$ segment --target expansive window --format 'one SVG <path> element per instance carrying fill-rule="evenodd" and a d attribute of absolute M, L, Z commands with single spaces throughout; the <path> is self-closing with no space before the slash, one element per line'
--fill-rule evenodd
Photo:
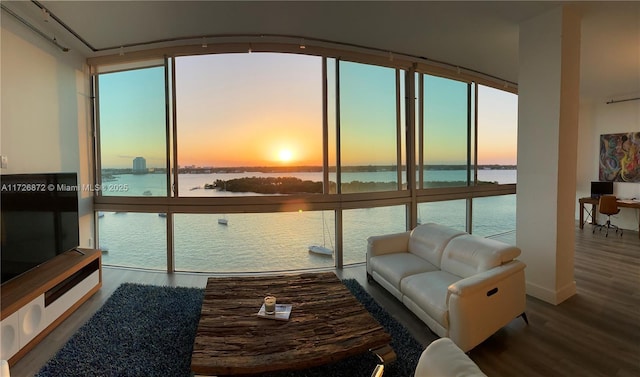
<path fill-rule="evenodd" d="M 175 254 L 175 268 L 179 271 L 235 272 L 251 271 L 256 272 L 296 270 L 314 268 L 325 268 L 334 266 L 333 255 L 312 254 L 309 250 L 310 245 L 324 246 L 333 250 L 335 230 L 333 211 L 300 211 L 296 212 L 216 215 L 208 214 L 174 214 Z"/>
<path fill-rule="evenodd" d="M 467 201 L 463 199 L 458 200 L 450 200 L 425 203 L 418 203 L 418 223 L 421 224 L 433 222 L 448 226 L 462 231 L 466 231 L 466 215 Z"/>
<path fill-rule="evenodd" d="M 511 232 L 516 229 L 516 195 L 506 195 L 477 198 L 473 200 L 473 233 L 482 236 L 493 236 Z"/>
<path fill-rule="evenodd" d="M 177 57 L 175 65 L 176 69 L 177 137 L 180 194 L 184 196 L 222 196 L 267 194 L 322 193 L 322 126 L 323 122 L 322 103 L 322 58 L 312 56 L 268 53 L 241 53 Z"/>
<path fill-rule="evenodd" d="M 397 87 L 400 81 L 396 79 L 396 70 L 388 68 L 356 63 L 341 62 L 339 66 L 340 145 L 341 185 L 341 193 L 377 191 L 390 191 L 398 189 L 398 173 L 401 168 L 398 164 L 398 123 Z"/>
<path fill-rule="evenodd" d="M 166 269 L 167 261 L 167 247 L 166 218 L 156 213 L 120 212 L 102 212 L 98 213 L 99 245 L 103 251 L 102 262 L 107 265 L 156 269 Z"/>
<path fill-rule="evenodd" d="M 100 129 L 99 159 L 101 168 L 102 196 L 168 196 L 167 175 L 167 155 L 166 151 L 167 139 L 165 88 L 165 68 L 161 66 L 99 75 L 97 80 L 98 92 L 98 109 Z"/>
<path fill-rule="evenodd" d="M 379 235 L 402 232 L 406 230 L 406 210 L 405 206 L 388 206 L 381 207 L 347 210 L 343 211 L 344 225 L 344 264 L 358 263 L 365 260 L 367 244 L 367 237 L 374 235 Z"/>
<path fill-rule="evenodd" d="M 484 236 L 508 232 L 515 230 L 515 195 L 501 196 L 515 192 L 514 188 L 497 188 L 494 194 L 488 196 L 484 194 L 490 185 L 497 186 L 516 183 L 516 155 L 517 97 L 513 94 L 485 86 L 425 74 L 417 78 L 416 85 L 420 94 L 417 115 L 417 147 L 420 166 L 417 175 L 420 188 L 424 189 L 419 200 L 426 203 L 418 203 L 418 222 L 437 222 Z"/>
<path fill-rule="evenodd" d="M 382 66 L 363 63 L 368 59 L 347 60 L 296 53 L 235 52 L 231 53 L 167 57 L 164 65 L 96 74 L 97 178 L 103 189 L 94 199 L 99 247 L 105 249 L 104 264 L 175 271 L 204 271 L 214 273 L 265 272 L 327 268 L 364 262 L 368 236 L 405 231 L 421 223 L 436 222 L 484 236 L 508 233 L 515 228 L 516 96 L 472 81 L 463 81 L 419 71 L 412 65 Z M 328 255 L 308 251 L 320 246 Z M 406 172 L 415 165 L 415 175 Z"/>
<path fill-rule="evenodd" d="M 478 165 L 482 167 L 478 172 L 478 180 L 503 184 L 516 183 L 517 145 L 517 95 L 485 86 L 479 84 L 478 89 Z"/>
<path fill-rule="evenodd" d="M 469 154 L 468 148 L 469 114 L 469 84 L 449 79 L 428 75 L 423 75 L 423 145 L 423 188 L 454 186 L 466 186 L 469 180 L 467 162 Z"/>

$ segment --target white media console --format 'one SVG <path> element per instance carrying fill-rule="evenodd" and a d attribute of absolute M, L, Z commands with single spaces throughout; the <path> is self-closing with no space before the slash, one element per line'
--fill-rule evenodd
<path fill-rule="evenodd" d="M 92 249 L 77 249 L 63 253 L 18 277 L 0 286 L 1 299 L 0 332 L 0 359 L 9 361 L 11 366 L 36 345 L 50 332 L 91 296 L 102 287 L 101 251 Z"/>

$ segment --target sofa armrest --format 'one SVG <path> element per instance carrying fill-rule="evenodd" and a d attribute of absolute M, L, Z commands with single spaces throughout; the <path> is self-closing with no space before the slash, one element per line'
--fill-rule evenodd
<path fill-rule="evenodd" d="M 449 294 L 454 294 L 460 296 L 468 296 L 480 293 L 491 295 L 491 290 L 495 288 L 500 281 L 524 269 L 526 265 L 519 261 L 515 260 L 510 262 L 483 272 L 461 280 L 449 286 Z"/>
<path fill-rule="evenodd" d="M 514 260 L 506 264 L 459 281 L 449 286 L 447 299 L 449 326 L 448 335 L 463 351 L 467 352 L 514 319 L 524 313 L 526 305 L 525 270 L 526 265 L 518 260 Z"/>
<path fill-rule="evenodd" d="M 407 230 L 406 232 L 382 235 L 378 236 L 372 236 L 368 238 L 367 249 L 367 260 L 372 257 L 382 255 L 401 252 L 408 252 L 408 247 L 409 239 L 411 232 Z"/>

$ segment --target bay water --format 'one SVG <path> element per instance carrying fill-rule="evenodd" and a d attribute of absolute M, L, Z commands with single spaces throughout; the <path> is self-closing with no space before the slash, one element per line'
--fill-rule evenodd
<path fill-rule="evenodd" d="M 302 207 L 299 211 L 271 213 L 213 214 L 174 213 L 174 263 L 176 271 L 191 271 L 221 273 L 262 272 L 314 269 L 335 266 L 334 256 L 317 255 L 308 251 L 309 245 L 319 245 L 335 250 L 335 211 L 305 211 Z M 165 270 L 167 265 L 167 243 L 166 214 L 127 212 L 102 212 L 99 216 L 99 247 L 103 249 L 103 264 L 110 265 Z M 345 265 L 364 262 L 368 236 L 405 231 L 405 206 L 387 206 L 383 207 L 343 210 L 343 260 Z M 489 236 L 515 230 L 515 194 L 474 199 L 474 234 Z M 226 180 L 245 177 L 280 177 L 283 173 L 237 172 L 239 173 L 179 174 L 179 195 L 183 197 L 244 196 L 257 194 L 239 193 L 204 189 L 204 185 L 219 179 Z M 103 184 L 126 189 L 104 193 L 110 195 L 147 196 L 166 196 L 166 178 L 164 174 L 122 174 Z M 418 210 L 419 222 L 437 222 L 464 230 L 466 207 L 464 199 L 441 202 L 420 204 Z M 392 182 L 396 180 L 396 172 L 344 172 L 342 182 Z M 479 180 L 501 183 L 516 183 L 516 170 L 479 170 Z M 466 172 L 460 170 L 437 170 L 425 172 L 425 177 L 430 181 L 464 181 Z M 297 172 L 285 174 L 305 180 L 322 181 L 320 172 Z"/>

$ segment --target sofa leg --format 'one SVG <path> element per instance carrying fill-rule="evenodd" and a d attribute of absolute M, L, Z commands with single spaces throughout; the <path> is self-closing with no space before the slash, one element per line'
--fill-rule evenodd
<path fill-rule="evenodd" d="M 366 278 L 368 283 L 369 283 L 373 282 L 373 278 L 367 271 Z"/>
<path fill-rule="evenodd" d="M 525 312 L 524 312 L 519 316 L 522 317 L 526 324 L 529 325 L 529 322 L 527 316 Z"/>

